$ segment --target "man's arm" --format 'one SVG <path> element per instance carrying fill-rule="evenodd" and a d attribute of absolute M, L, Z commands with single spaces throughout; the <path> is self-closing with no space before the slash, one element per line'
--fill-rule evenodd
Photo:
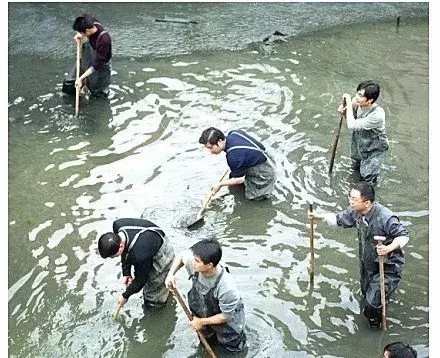
<path fill-rule="evenodd" d="M 165 286 L 171 291 L 176 288 L 175 274 L 180 268 L 184 266 L 183 256 L 184 252 L 185 251 L 181 251 L 175 258 L 165 280 Z"/>
<path fill-rule="evenodd" d="M 190 324 L 194 330 L 198 331 L 202 329 L 206 325 L 217 325 L 226 323 L 229 319 L 225 314 L 221 313 L 220 313 L 213 316 L 204 318 L 201 318 L 194 316 L 192 321 L 190 321 Z"/>
<path fill-rule="evenodd" d="M 386 221 L 385 225 L 384 230 L 388 236 L 394 237 L 393 241 L 390 244 L 377 246 L 377 251 L 378 255 L 386 255 L 395 250 L 401 249 L 408 243 L 409 239 L 409 235 L 408 231 L 404 225 L 400 221 L 396 216 L 392 216 Z"/>

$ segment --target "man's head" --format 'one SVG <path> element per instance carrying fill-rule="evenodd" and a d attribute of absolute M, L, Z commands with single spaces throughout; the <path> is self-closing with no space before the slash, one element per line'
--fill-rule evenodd
<path fill-rule="evenodd" d="M 364 81 L 359 84 L 356 90 L 356 101 L 359 106 L 368 106 L 372 104 L 376 101 L 379 96 L 380 92 L 380 88 L 378 83 L 368 80 L 369 81 Z"/>
<path fill-rule="evenodd" d="M 93 34 L 96 30 L 95 25 L 90 21 L 84 17 L 77 17 L 74 22 L 73 26 L 73 30 L 77 31 L 78 32 L 87 37 Z"/>
<path fill-rule="evenodd" d="M 120 236 L 112 232 L 109 232 L 104 234 L 99 238 L 98 243 L 98 249 L 100 254 L 102 258 L 113 257 L 119 256 L 122 254 L 124 247 Z"/>
<path fill-rule="evenodd" d="M 224 149 L 225 145 L 225 137 L 224 133 L 220 130 L 213 127 L 211 127 L 204 130 L 201 135 L 199 139 L 199 143 L 204 145 L 212 154 L 218 154 Z"/>
<path fill-rule="evenodd" d="M 417 358 L 417 352 L 410 346 L 404 343 L 400 342 L 395 342 L 387 345 L 384 348 L 383 354 L 383 358 Z"/>
<path fill-rule="evenodd" d="M 190 249 L 193 253 L 194 259 L 193 265 L 196 272 L 204 272 L 216 267 L 221 259 L 222 255 L 222 250 L 220 245 L 217 240 L 211 239 L 203 239 L 192 246 Z"/>
<path fill-rule="evenodd" d="M 375 199 L 375 193 L 374 186 L 367 182 L 363 181 L 354 185 L 350 191 L 348 197 L 350 206 L 356 211 L 364 214 L 369 212 Z"/>

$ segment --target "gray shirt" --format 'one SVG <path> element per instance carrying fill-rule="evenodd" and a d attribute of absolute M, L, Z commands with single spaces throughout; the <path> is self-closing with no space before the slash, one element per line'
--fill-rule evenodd
<path fill-rule="evenodd" d="M 231 319 L 240 302 L 241 296 L 239 291 L 232 276 L 225 270 L 214 292 L 214 296 L 218 297 L 220 310 L 224 314 L 230 319 Z M 215 268 L 216 268 L 214 275 L 207 277 L 200 272 L 198 280 L 203 287 L 203 294 L 206 294 L 214 285 L 218 276 L 221 271 L 222 267 L 219 263 Z M 182 260 L 187 271 L 190 276 L 195 273 L 193 265 L 193 261 L 194 257 L 192 251 L 190 249 L 183 251 Z"/>
<path fill-rule="evenodd" d="M 373 104 L 371 108 L 365 109 L 358 107 L 356 113 L 357 119 L 347 119 L 347 127 L 355 131 L 360 130 L 368 130 L 377 129 L 383 132 L 385 129 L 385 113 L 384 109 L 376 104 Z"/>

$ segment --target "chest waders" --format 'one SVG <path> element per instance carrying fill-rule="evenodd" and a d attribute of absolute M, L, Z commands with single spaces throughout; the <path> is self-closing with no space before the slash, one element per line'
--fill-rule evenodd
<path fill-rule="evenodd" d="M 389 146 L 388 140 L 384 132 L 376 128 L 368 130 L 363 129 L 352 131 L 351 146 L 351 158 L 354 162 L 353 165 L 356 169 L 359 168 L 362 179 L 373 184 L 375 184 L 381 168 L 382 163 Z M 377 104 L 373 104 L 371 109 L 366 112 L 361 114 L 358 118 L 365 118 L 377 108 Z"/>
<path fill-rule="evenodd" d="M 374 235 L 382 234 L 377 226 L 382 214 L 381 209 L 378 208 L 374 210 L 368 224 L 363 216 L 359 217 L 357 221 L 359 247 L 360 275 L 361 291 L 364 297 L 364 315 L 370 320 L 370 324 L 375 325 L 379 324 L 381 315 L 381 304 L 380 281 L 378 257 Z M 387 260 L 384 265 L 385 279 L 385 289 L 387 303 L 390 295 L 395 291 L 401 278 L 401 272 L 403 268 L 403 257 L 400 250 L 396 250 L 389 254 Z M 394 238 L 387 237 L 384 243 L 386 245 L 390 244 Z"/>
<path fill-rule="evenodd" d="M 219 306 L 219 301 L 215 294 L 216 289 L 223 275 L 225 269 L 223 267 L 213 286 L 206 293 L 206 288 L 199 280 L 200 273 L 196 272 L 191 276 L 192 282 L 192 287 L 188 293 L 188 301 L 189 307 L 193 314 L 198 317 L 204 318 L 213 316 L 217 314 L 222 313 Z M 225 349 L 231 352 L 242 350 L 245 347 L 246 337 L 243 331 L 238 332 L 228 322 L 218 325 L 208 325 L 204 326 L 203 332 L 208 342 L 213 343 L 217 340 Z M 235 314 L 240 316 L 239 319 L 244 318 L 244 309 L 242 300 L 236 310 Z"/>
<path fill-rule="evenodd" d="M 127 238 L 129 237 L 125 230 L 130 229 L 141 229 L 133 238 L 129 243 L 126 259 L 129 255 L 132 248 L 139 237 L 143 232 L 150 231 L 156 233 L 162 238 L 163 242 L 160 248 L 153 258 L 153 262 L 151 270 L 149 272 L 148 279 L 143 289 L 144 305 L 152 307 L 162 307 L 166 302 L 169 295 L 169 292 L 164 283 L 166 276 L 171 268 L 174 257 L 175 256 L 173 247 L 166 236 L 160 232 L 164 232 L 158 227 L 150 227 L 148 228 L 133 226 L 134 227 L 126 226 L 119 230 L 123 231 Z"/>
<path fill-rule="evenodd" d="M 263 163 L 250 168 L 245 168 L 245 194 L 247 199 L 252 200 L 260 200 L 269 198 L 271 193 L 273 190 L 276 182 L 275 163 L 273 156 L 269 153 L 263 150 L 255 143 L 250 139 L 240 133 L 234 132 L 230 132 L 241 137 L 251 144 L 251 146 L 234 146 L 229 148 L 226 152 L 227 153 L 235 149 L 247 149 L 261 152 L 266 158 L 266 162 Z"/>

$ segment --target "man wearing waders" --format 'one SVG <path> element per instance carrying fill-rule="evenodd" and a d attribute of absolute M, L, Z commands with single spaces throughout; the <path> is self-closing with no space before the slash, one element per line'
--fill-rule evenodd
<path fill-rule="evenodd" d="M 226 137 L 223 132 L 216 128 L 211 127 L 204 130 L 199 139 L 199 143 L 204 145 L 212 154 L 218 154 L 223 151 L 226 152 L 227 163 L 231 171 L 228 179 L 223 180 L 212 187 L 213 194 L 219 191 L 221 187 L 239 185 L 244 183 L 245 187 L 245 195 L 248 200 L 262 200 L 270 198 L 270 195 L 274 188 L 276 180 L 275 163 L 273 157 L 260 142 L 241 130 L 236 130 L 230 131 Z"/>
<path fill-rule="evenodd" d="M 111 71 L 110 62 L 112 55 L 112 49 L 111 38 L 109 34 L 99 22 L 89 14 L 85 14 L 75 19 L 73 29 L 78 32 L 74 37 L 75 42 L 85 37 L 89 40 L 83 43 L 82 47 L 81 74 L 79 78 L 75 82 L 75 86 L 79 86 L 81 89 L 84 84 L 90 91 L 92 96 L 97 97 L 107 97 L 109 92 L 109 88 L 111 76 Z M 76 79 L 76 67 L 69 73 L 69 78 Z"/>
<path fill-rule="evenodd" d="M 352 161 L 352 167 L 355 171 L 359 171 L 361 180 L 372 184 L 376 184 L 381 167 L 389 147 L 388 139 L 385 133 L 385 113 L 382 107 L 375 103 L 380 93 L 380 88 L 377 83 L 370 81 L 364 81 L 358 85 L 356 92 L 356 97 L 352 100 L 350 94 L 346 93 L 343 96 L 347 104 L 346 108 L 341 105 L 338 109 L 339 113 L 342 115 L 346 109 L 345 117 L 347 121 L 347 126 L 351 133 L 351 147 L 350 154 Z"/>
<path fill-rule="evenodd" d="M 143 295 L 145 307 L 160 308 L 165 306 L 169 293 L 164 284 L 166 276 L 171 267 L 175 255 L 171 244 L 163 231 L 153 223 L 147 220 L 131 218 L 122 218 L 113 222 L 113 232 L 109 232 L 104 234 L 99 238 L 98 247 L 101 257 L 108 258 L 121 257 L 123 281 L 126 287 L 119 299 L 119 305 L 122 307 L 126 303 L 130 296 L 138 292 L 143 288 Z M 132 275 L 132 267 L 134 270 L 134 279 Z"/>
<path fill-rule="evenodd" d="M 356 227 L 358 231 L 361 291 L 364 298 L 364 306 L 363 313 L 369 321 L 371 327 L 380 327 L 381 321 L 381 299 L 379 265 L 378 255 L 386 255 L 384 267 L 386 302 L 396 289 L 402 275 L 405 261 L 402 249 L 407 243 L 409 239 L 408 232 L 406 228 L 395 214 L 385 207 L 375 201 L 375 191 L 373 185 L 366 182 L 361 182 L 353 186 L 348 197 L 350 206 L 344 211 L 337 213 L 328 213 L 318 214 L 314 211 L 308 213 L 309 217 L 322 218 L 329 224 L 349 228 Z M 380 246 L 373 236 L 385 236 L 385 241 Z"/>
<path fill-rule="evenodd" d="M 189 249 L 178 254 L 172 265 L 165 282 L 166 287 L 171 290 L 176 287 L 175 274 L 181 267 L 185 267 L 192 281 L 192 287 L 188 294 L 188 305 L 194 316 L 190 324 L 194 330 L 202 332 L 209 343 L 213 344 L 217 342 L 228 352 L 239 352 L 245 348 L 246 338 L 244 331 L 245 322 L 244 307 L 240 293 L 228 269 L 219 264 L 222 256 L 222 250 L 220 244 L 215 240 L 205 239 L 196 243 Z"/>

